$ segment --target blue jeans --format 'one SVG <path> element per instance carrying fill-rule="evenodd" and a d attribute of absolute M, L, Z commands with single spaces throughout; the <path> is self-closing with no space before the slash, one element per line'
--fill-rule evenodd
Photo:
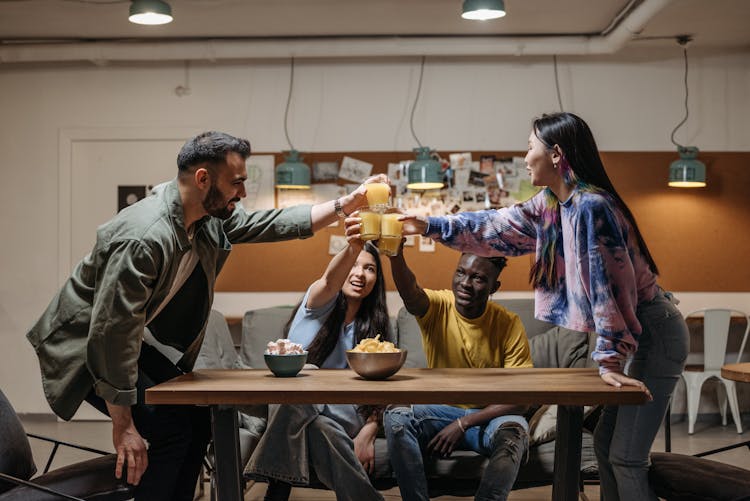
<path fill-rule="evenodd" d="M 655 298 L 650 302 L 639 304 L 636 313 L 643 330 L 639 340 L 639 347 L 626 371 L 629 376 L 641 380 L 652 393 L 654 400 L 643 405 L 605 406 L 594 435 L 594 444 L 598 463 L 601 486 L 601 499 L 607 501 L 658 500 L 648 482 L 649 453 L 656 434 L 664 418 L 668 404 L 676 384 L 683 370 L 688 351 L 688 328 L 680 313 L 661 289 Z"/>
<path fill-rule="evenodd" d="M 410 407 L 394 407 L 385 412 L 384 425 L 392 468 L 397 479 L 402 498 L 407 501 L 418 500 L 429 501 L 428 486 L 425 471 L 423 453 L 431 439 L 445 427 L 461 417 L 478 411 L 480 409 L 467 409 L 445 405 L 414 405 Z M 471 450 L 489 458 L 489 462 L 486 468 L 475 497 L 478 500 L 505 500 L 512 488 L 521 462 L 528 448 L 528 424 L 522 416 L 509 415 L 495 418 L 485 425 L 469 427 L 457 446 L 458 450 Z"/>

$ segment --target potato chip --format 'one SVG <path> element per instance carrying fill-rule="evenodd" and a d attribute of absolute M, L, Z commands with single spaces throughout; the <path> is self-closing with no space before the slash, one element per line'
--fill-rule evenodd
<path fill-rule="evenodd" d="M 401 350 L 395 346 L 391 341 L 380 341 L 380 333 L 374 338 L 367 338 L 363 339 L 350 351 L 354 352 L 377 353 L 389 353 L 400 352 Z"/>

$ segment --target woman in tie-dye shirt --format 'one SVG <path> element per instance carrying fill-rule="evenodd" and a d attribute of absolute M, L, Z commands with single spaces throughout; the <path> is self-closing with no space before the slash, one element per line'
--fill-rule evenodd
<path fill-rule="evenodd" d="M 643 406 L 609 406 L 605 408 L 595 434 L 602 498 L 606 500 L 658 499 L 648 485 L 648 454 L 687 356 L 688 344 L 687 328 L 671 297 L 657 285 L 657 267 L 643 239 L 633 216 L 607 176 L 591 131 L 583 120 L 569 112 L 542 116 L 534 121 L 525 160 L 533 185 L 547 187 L 530 199 L 508 208 L 428 218 L 409 216 L 405 219 L 405 233 L 423 234 L 454 248 L 477 254 L 514 256 L 535 253 L 536 260 L 529 275 L 535 290 L 535 317 L 575 330 L 597 332 L 598 340 L 592 357 L 599 363 L 601 379 L 614 386 L 628 385 L 645 386 L 654 399 Z"/>

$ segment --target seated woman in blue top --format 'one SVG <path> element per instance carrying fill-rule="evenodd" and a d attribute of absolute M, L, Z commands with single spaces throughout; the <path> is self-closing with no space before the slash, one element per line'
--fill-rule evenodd
<path fill-rule="evenodd" d="M 369 406 L 341 405 L 270 405 L 268 426 L 245 471 L 252 476 L 268 479 L 270 485 L 265 499 L 287 499 L 292 485 L 308 485 L 310 477 L 308 464 L 312 464 L 317 478 L 336 493 L 337 499 L 382 500 L 382 496 L 370 483 L 368 473 L 374 472 L 374 442 L 382 412 Z M 311 285 L 287 326 L 289 339 L 302 345 L 308 352 L 308 362 L 322 368 L 347 368 L 346 352 L 364 338 L 380 335 L 381 340 L 391 340 L 391 328 L 386 304 L 384 280 L 378 251 L 374 245 L 353 238 L 331 261 L 322 276 Z"/>

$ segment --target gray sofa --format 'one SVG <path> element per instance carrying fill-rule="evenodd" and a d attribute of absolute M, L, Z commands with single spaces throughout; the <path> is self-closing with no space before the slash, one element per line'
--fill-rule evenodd
<path fill-rule="evenodd" d="M 530 342 L 533 362 L 538 367 L 594 367 L 589 355 L 595 338 L 590 334 L 564 329 L 536 320 L 533 316 L 533 299 L 511 299 L 497 302 L 519 315 L 526 329 Z M 553 475 L 554 451 L 554 429 L 556 413 L 554 406 L 543 406 L 535 411 L 531 419 L 531 443 L 528 462 L 520 469 L 515 488 L 529 487 L 551 483 Z M 483 470 L 486 459 L 472 452 L 458 451 L 447 459 L 436 459 L 426 465 L 432 496 L 444 494 L 459 495 L 472 495 Z M 283 328 L 293 308 L 285 306 L 248 311 L 243 318 L 240 358 L 244 365 L 255 368 L 265 368 L 263 353 L 267 342 L 281 337 Z M 397 346 L 409 350 L 405 367 L 427 367 L 419 329 L 415 318 L 402 308 L 393 320 Z M 377 487 L 385 489 L 396 486 L 389 464 L 385 439 L 379 437 L 376 441 L 376 471 L 373 481 Z M 596 462 L 593 450 L 593 441 L 590 431 L 584 430 L 582 445 L 582 479 L 596 478 Z M 587 423 L 595 420 L 596 412 L 587 412 Z"/>

